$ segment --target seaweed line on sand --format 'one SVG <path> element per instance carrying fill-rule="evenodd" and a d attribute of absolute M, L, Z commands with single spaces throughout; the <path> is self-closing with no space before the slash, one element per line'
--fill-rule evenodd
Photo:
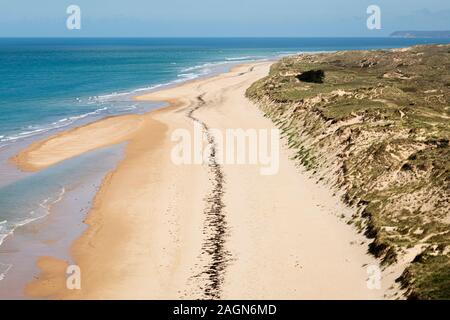
<path fill-rule="evenodd" d="M 197 103 L 187 112 L 187 117 L 201 126 L 209 144 L 208 169 L 212 185 L 212 189 L 205 199 L 206 207 L 204 211 L 205 215 L 205 221 L 203 231 L 206 237 L 202 246 L 202 251 L 201 256 L 206 258 L 207 263 L 203 267 L 201 272 L 191 278 L 200 279 L 200 286 L 202 298 L 207 299 L 220 299 L 221 295 L 221 287 L 224 280 L 225 271 L 231 255 L 225 246 L 225 240 L 228 228 L 225 216 L 223 210 L 225 206 L 223 200 L 225 180 L 221 165 L 216 160 L 217 147 L 216 142 L 207 125 L 193 115 L 195 111 L 205 105 L 203 95 L 197 96 Z"/>

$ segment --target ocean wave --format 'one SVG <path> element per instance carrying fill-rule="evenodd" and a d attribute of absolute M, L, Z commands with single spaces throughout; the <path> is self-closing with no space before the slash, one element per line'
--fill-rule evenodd
<path fill-rule="evenodd" d="M 1 245 L 6 237 L 10 235 L 10 232 L 6 230 L 6 226 L 2 226 L 5 225 L 7 222 L 7 220 L 4 220 L 0 222 L 0 245 Z M 2 230 L 4 230 L 5 228 L 5 231 Z"/>
<path fill-rule="evenodd" d="M 302 53 L 302 51 L 278 51 L 277 54 L 280 55 L 284 55 L 288 54 L 286 55 L 293 54 Z"/>
<path fill-rule="evenodd" d="M 155 85 L 144 87 L 139 88 L 128 91 L 120 92 L 116 92 L 108 94 L 88 97 L 88 102 L 94 103 L 98 103 L 113 102 L 119 97 L 124 97 L 132 95 L 136 93 L 145 91 L 149 91 L 165 86 L 172 84 L 173 80 L 172 82 L 155 84 Z M 80 101 L 82 101 L 81 98 Z"/>
<path fill-rule="evenodd" d="M 30 137 L 48 132 L 48 131 L 60 129 L 71 125 L 77 121 L 93 115 L 98 115 L 109 108 L 107 107 L 102 107 L 91 112 L 85 113 L 80 115 L 68 117 L 69 118 L 63 118 L 51 123 L 46 125 L 42 125 L 28 126 L 25 131 L 20 132 L 16 134 L 7 136 L 1 136 L 0 142 L 14 142 L 18 140 Z M 6 144 L 0 145 L 0 146 L 1 147 L 7 146 Z"/>
<path fill-rule="evenodd" d="M 19 140 L 42 134 L 50 131 L 60 129 L 74 124 L 75 122 L 90 116 L 100 115 L 105 111 L 112 113 L 116 112 L 118 113 L 136 109 L 132 106 L 123 107 L 119 106 L 105 106 L 105 104 L 126 101 L 126 100 L 117 100 L 140 92 L 149 92 L 153 90 L 177 84 L 204 76 L 212 72 L 212 69 L 221 66 L 228 65 L 233 62 L 261 58 L 261 56 L 243 56 L 241 57 L 228 57 L 223 61 L 213 62 L 209 62 L 181 69 L 176 79 L 168 82 L 153 85 L 122 92 L 115 92 L 103 95 L 93 96 L 85 98 L 76 97 L 75 100 L 79 103 L 85 103 L 89 105 L 97 105 L 102 107 L 90 112 L 70 117 L 65 117 L 49 124 L 43 125 L 39 125 L 27 127 L 24 131 L 9 135 L 0 135 L 0 142 L 4 142 L 0 147 L 1 148 Z"/>
<path fill-rule="evenodd" d="M 182 69 L 182 73 L 177 74 L 177 79 L 167 82 L 156 84 L 151 86 L 134 89 L 130 91 L 113 94 L 101 96 L 101 100 L 106 101 L 111 101 L 111 99 L 121 96 L 129 96 L 141 92 L 149 92 L 153 90 L 161 88 L 166 87 L 183 82 L 194 79 L 206 74 L 210 70 L 206 70 L 200 73 L 187 72 L 195 69 L 185 68 L 187 69 Z"/>
<path fill-rule="evenodd" d="M 0 223 L 0 247 L 5 239 L 14 233 L 17 228 L 25 225 L 32 222 L 43 218 L 49 214 L 52 206 L 56 204 L 62 200 L 66 191 L 63 186 L 60 191 L 57 195 L 53 197 L 49 197 L 45 199 L 38 204 L 38 208 L 29 212 L 29 216 L 24 219 L 17 221 L 13 221 L 9 223 L 6 219 Z"/>
<path fill-rule="evenodd" d="M 132 90 L 130 93 L 134 93 L 138 92 L 147 91 L 153 90 L 158 88 L 164 86 L 164 84 L 157 84 L 152 86 L 140 88 Z"/>
<path fill-rule="evenodd" d="M 201 76 L 200 75 L 195 73 L 182 73 L 177 76 L 180 78 L 184 78 L 181 80 L 192 80 L 197 78 Z"/>
<path fill-rule="evenodd" d="M 115 98 L 128 95 L 129 94 L 128 92 L 124 92 L 118 93 L 119 92 L 114 92 L 114 93 L 103 95 L 93 97 L 94 101 L 99 102 L 105 101 L 109 101 L 113 98 Z"/>
<path fill-rule="evenodd" d="M 5 232 L 1 230 L 3 229 L 0 229 L 0 246 L 2 245 L 4 241 L 8 236 L 12 235 L 13 231 Z"/>
<path fill-rule="evenodd" d="M 181 69 L 181 72 L 188 72 L 197 70 L 206 69 L 213 67 L 218 67 L 218 66 L 227 64 L 227 61 L 221 61 L 219 62 L 210 62 L 197 65 Z"/>
<path fill-rule="evenodd" d="M 8 264 L 0 263 L 0 281 L 4 279 L 7 273 L 11 268 L 13 266 L 12 264 Z"/>
<path fill-rule="evenodd" d="M 136 110 L 138 107 L 137 105 L 127 105 L 129 106 L 125 106 L 118 108 L 117 107 L 117 111 L 123 112 L 132 110 Z"/>
<path fill-rule="evenodd" d="M 239 61 L 252 60 L 256 60 L 261 59 L 266 57 L 260 56 L 242 56 L 240 57 L 233 57 L 225 58 L 226 61 Z"/>

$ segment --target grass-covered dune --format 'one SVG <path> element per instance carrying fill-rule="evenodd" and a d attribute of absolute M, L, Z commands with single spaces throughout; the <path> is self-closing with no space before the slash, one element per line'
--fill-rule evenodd
<path fill-rule="evenodd" d="M 308 54 L 284 58 L 272 66 L 269 76 L 255 83 L 248 89 L 247 94 L 280 129 L 295 154 L 294 158 L 321 180 L 342 191 L 344 200 L 349 204 L 359 208 L 357 215 L 348 218 L 348 223 L 353 224 L 373 240 L 368 250 L 382 259 L 385 265 L 404 264 L 405 270 L 398 280 L 409 298 L 430 299 L 450 298 L 450 56 L 450 45 L 417 46 L 405 49 Z"/>

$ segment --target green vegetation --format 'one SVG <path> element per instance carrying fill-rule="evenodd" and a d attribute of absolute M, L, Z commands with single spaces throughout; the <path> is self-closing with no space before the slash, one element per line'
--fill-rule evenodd
<path fill-rule="evenodd" d="M 409 252 L 418 252 L 416 258 L 409 263 L 402 276 L 398 279 L 409 298 L 428 299 L 450 299 L 450 88 L 450 45 L 433 45 L 394 50 L 354 51 L 295 56 L 285 58 L 272 66 L 269 76 L 255 83 L 248 89 L 247 94 L 282 131 L 290 146 L 295 152 L 294 159 L 323 180 L 344 191 L 344 200 L 349 204 L 358 207 L 360 214 L 348 220 L 373 240 L 369 251 L 381 258 L 386 265 L 399 261 Z"/>

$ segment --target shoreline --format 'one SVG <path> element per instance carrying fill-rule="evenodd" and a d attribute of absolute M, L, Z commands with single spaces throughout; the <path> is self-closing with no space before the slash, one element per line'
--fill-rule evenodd
<path fill-rule="evenodd" d="M 95 127 L 98 122 L 114 122 L 116 117 L 122 119 L 131 118 L 169 107 L 177 102 L 168 100 L 163 103 L 159 102 L 148 102 L 152 105 L 161 105 L 156 108 L 153 107 L 143 113 L 123 114 L 117 114 L 90 120 L 83 119 L 79 125 L 70 125 L 66 128 L 58 128 L 49 132 L 32 137 L 28 137 L 16 145 L 4 145 L 7 151 L 2 159 L 6 168 L 13 171 L 10 175 L 8 172 L 9 183 L 23 179 L 51 167 L 56 166 L 61 162 L 79 157 L 78 154 L 71 156 L 69 155 L 62 159 L 41 165 L 31 165 L 27 163 L 29 154 L 35 149 L 39 149 L 48 142 L 70 132 L 75 132 L 86 127 L 90 128 Z M 51 212 L 39 218 L 33 218 L 28 222 L 17 226 L 2 240 L 8 243 L 0 248 L 6 252 L 5 259 L 9 262 L 14 261 L 14 267 L 17 261 L 24 265 L 24 259 L 21 251 L 28 252 L 28 249 L 17 250 L 18 247 L 22 247 L 27 241 L 26 230 L 32 229 L 34 234 L 38 228 L 40 233 L 43 230 L 56 228 L 48 221 L 54 220 L 54 215 L 64 215 L 59 212 L 58 206 L 52 205 Z M 131 90 L 135 93 L 142 92 L 152 92 L 171 88 L 193 82 L 210 78 L 224 72 L 215 70 L 208 74 L 204 74 L 196 78 L 182 81 L 175 81 L 157 86 L 148 90 Z M 30 279 L 38 276 L 37 267 L 34 263 L 28 267 L 19 269 L 24 270 L 35 270 L 32 275 L 29 271 L 20 271 L 20 276 L 17 276 L 15 272 L 8 271 L 13 264 L 6 264 L 1 264 L 2 270 L 9 274 L 13 273 L 13 277 L 21 279 L 24 276 Z M 127 139 L 124 137 L 116 141 L 109 141 L 102 144 L 97 144 L 90 148 L 86 148 L 78 153 L 82 154 L 95 152 L 99 149 L 114 147 Z M 2 286 L 0 293 L 7 299 L 9 295 L 4 295 L 1 292 L 5 292 L 5 286 L 16 293 L 13 295 L 21 299 L 25 298 L 17 289 L 13 284 L 15 280 L 10 281 L 9 276 L 7 281 L 1 281 Z M 41 249 L 41 251 L 48 252 L 51 256 L 56 255 L 60 257 L 64 257 L 70 254 L 70 246 L 67 246 L 67 250 Z M 41 242 L 48 242 L 53 244 L 54 240 L 42 240 L 55 237 L 56 232 L 46 230 L 47 234 L 42 236 Z M 226 67 L 226 71 L 242 64 L 241 62 L 223 62 L 220 67 Z M 123 93 L 130 96 L 127 99 L 131 101 L 135 101 L 135 96 L 130 93 Z M 85 229 L 87 226 L 84 222 L 84 217 L 79 218 Z M 18 254 L 11 255 L 9 252 L 11 247 L 17 249 L 11 249 Z M 88 199 L 86 203 L 89 206 L 92 201 Z M 17 237 L 9 238 L 13 233 Z M 50 259 L 46 255 L 43 259 Z M 22 156 L 25 150 L 27 155 Z M 76 237 L 77 238 L 81 235 L 81 231 Z M 24 282 L 20 279 L 20 283 Z"/>
<path fill-rule="evenodd" d="M 201 94 L 206 94 L 205 106 L 195 112 L 200 114 L 202 121 L 215 128 L 240 127 L 273 128 L 272 124 L 249 102 L 241 95 L 247 86 L 267 73 L 270 62 L 261 62 L 236 66 L 229 72 L 204 79 L 198 79 L 138 97 L 135 99 L 169 102 L 169 106 L 137 116 L 140 125 L 135 129 L 136 122 L 118 124 L 120 133 L 111 139 L 110 134 L 123 116 L 116 116 L 112 124 L 105 119 L 53 136 L 22 151 L 14 161 L 23 169 L 35 170 L 49 166 L 98 147 L 127 141 L 124 159 L 104 179 L 87 218 L 88 229 L 71 245 L 71 256 L 83 271 L 83 288 L 78 293 L 64 289 L 64 269 L 61 261 L 47 258 L 39 262 L 43 271 L 38 279 L 27 286 L 26 294 L 35 297 L 98 299 L 191 298 L 206 297 L 199 288 L 210 285 L 203 275 L 213 260 L 202 253 L 207 240 L 201 231 L 205 224 L 205 196 L 211 192 L 210 176 L 203 166 L 177 167 L 170 163 L 169 155 L 172 144 L 167 134 L 180 127 L 192 131 L 192 125 L 185 114 Z M 380 299 L 384 296 L 379 292 L 366 292 L 364 263 L 377 263 L 364 251 L 364 245 L 351 245 L 345 242 L 365 241 L 332 215 L 320 212 L 335 210 L 337 204 L 327 191 L 321 191 L 314 201 L 308 200 L 315 183 L 306 180 L 283 152 L 282 173 L 272 180 L 257 175 L 255 169 L 247 166 L 237 167 L 223 166 L 227 185 L 223 197 L 227 222 L 232 231 L 226 240 L 227 250 L 237 262 L 225 261 L 226 277 L 221 275 L 220 289 L 213 298 L 370 298 Z M 86 135 L 102 131 L 94 144 L 80 147 Z M 328 289 L 323 274 L 340 275 L 333 287 Z M 334 268 L 314 265 L 322 259 L 331 260 Z M 272 199 L 257 200 L 272 190 L 276 190 Z M 56 146 L 56 151 L 48 158 L 41 156 Z M 306 195 L 297 195 L 288 187 L 295 187 Z M 333 234 L 343 241 L 335 245 Z M 343 260 L 340 254 L 345 254 L 350 261 Z M 319 253 L 323 250 L 327 251 L 326 258 Z M 190 189 L 191 194 L 187 195 L 181 191 Z M 272 284 L 271 293 L 264 288 Z M 266 279 L 259 283 L 257 275 Z M 147 228 L 156 225 L 149 234 Z M 275 269 L 279 278 L 272 277 Z M 282 222 L 274 213 L 283 217 Z"/>
<path fill-rule="evenodd" d="M 104 116 L 94 117 L 90 120 L 83 117 L 80 123 L 73 123 L 66 126 L 54 128 L 39 134 L 30 136 L 23 139 L 17 140 L 17 144 L 10 144 L 0 145 L 1 152 L 0 163 L 1 174 L 4 178 L 2 187 L 20 180 L 65 160 L 70 159 L 72 156 L 68 155 L 63 159 L 58 159 L 45 164 L 38 164 L 34 165 L 28 164 L 28 158 L 33 151 L 40 148 L 45 144 L 62 135 L 86 127 L 95 127 L 95 124 L 102 121 L 109 121 L 113 122 L 116 117 L 132 117 L 144 114 L 166 107 L 165 103 L 158 102 L 142 101 L 152 106 L 146 107 L 147 111 L 134 113 L 120 113 Z M 174 80 L 167 83 L 163 83 L 152 86 L 145 90 L 140 88 L 125 92 L 101 95 L 96 97 L 116 96 L 115 95 L 128 97 L 125 101 L 138 101 L 135 99 L 137 92 L 143 92 L 150 93 L 156 91 L 172 88 L 186 83 L 209 78 L 227 71 L 244 63 L 229 61 L 218 63 L 223 70 L 218 67 L 209 73 L 202 74 L 191 79 L 183 80 Z M 109 141 L 102 144 L 93 144 L 93 146 L 86 148 L 78 153 L 90 152 L 100 148 L 106 147 L 120 143 L 126 140 L 126 136 L 116 141 Z M 21 228 L 30 223 L 25 219 L 24 224 L 20 224 L 14 227 L 8 234 L 4 234 L 0 242 L 0 246 L 8 237 L 12 235 L 17 228 Z M 273 57 L 269 59 L 255 60 L 251 60 L 251 62 L 267 61 L 272 61 Z M 77 153 L 72 157 L 77 157 Z M 34 222 L 34 217 L 31 222 Z M 98 112 L 91 112 L 95 114 Z M 50 147 L 50 153 L 52 148 Z"/>
<path fill-rule="evenodd" d="M 138 115 L 119 115 L 108 117 L 64 131 L 52 135 L 47 138 L 33 142 L 27 147 L 14 156 L 9 159 L 10 162 L 21 170 L 27 172 L 36 172 L 47 168 L 63 161 L 77 156 L 81 154 L 101 148 L 125 142 L 141 124 Z M 77 144 L 78 150 L 63 151 L 64 157 L 51 156 L 52 153 L 58 153 L 58 148 L 64 148 L 64 144 Z M 44 162 L 33 162 L 33 152 L 36 150 L 49 154 Z M 97 142 L 95 137 L 90 136 L 92 133 L 112 136 L 106 141 Z M 68 141 L 64 138 L 68 135 L 74 135 L 77 139 L 84 140 L 91 137 L 93 139 L 85 144 L 80 141 Z M 79 135 L 76 134 L 81 131 L 84 131 Z M 56 144 L 52 145 L 55 140 Z M 106 123 L 104 127 L 101 126 Z"/>
<path fill-rule="evenodd" d="M 170 98 L 158 100 L 139 99 L 140 97 L 190 84 L 200 81 L 210 79 L 229 72 L 236 68 L 253 64 L 264 63 L 273 63 L 282 58 L 276 58 L 272 57 L 270 58 L 247 61 L 242 63 L 229 61 L 219 63 L 225 65 L 222 71 L 215 70 L 208 74 L 203 74 L 196 78 L 185 80 L 179 83 L 174 81 L 157 86 L 142 94 L 137 94 L 136 90 L 125 93 L 132 101 L 136 101 L 152 103 L 163 103 L 164 105 L 149 110 L 143 113 L 119 114 L 112 115 L 77 125 L 68 127 L 67 129 L 59 130 L 36 140 L 32 140 L 27 146 L 21 149 L 15 154 L 8 159 L 8 163 L 13 165 L 22 172 L 36 172 L 45 169 L 62 161 L 99 148 L 116 144 L 126 141 L 130 137 L 126 135 L 121 135 L 116 140 L 112 139 L 108 139 L 102 143 L 98 143 L 60 159 L 56 159 L 43 164 L 34 163 L 28 159 L 32 154 L 34 150 L 40 149 L 46 144 L 61 137 L 66 135 L 71 132 L 85 129 L 89 129 L 99 123 L 103 124 L 103 121 L 114 122 L 118 117 L 120 122 L 123 118 L 138 118 L 140 116 L 163 110 L 167 108 L 175 107 L 180 103 L 175 99 Z M 51 145 L 48 149 L 52 149 Z"/>
<path fill-rule="evenodd" d="M 64 187 L 58 198 L 54 198 L 46 204 L 45 214 L 35 217 L 32 221 L 23 224 L 12 231 L 12 235 L 8 236 L 0 248 L 0 262 L 12 266 L 0 284 L 0 299 L 26 299 L 23 290 L 28 282 L 39 275 L 39 270 L 35 262 L 42 256 L 49 256 L 63 259 L 68 262 L 72 261 L 69 250 L 71 243 L 77 239 L 87 227 L 83 222 L 92 205 L 93 198 L 101 184 L 104 175 L 115 168 L 115 163 L 122 158 L 123 146 L 119 145 L 99 149 L 66 161 L 37 174 L 41 177 L 38 181 L 44 182 L 43 189 L 47 181 L 57 181 Z M 31 183 L 26 177 L 22 184 Z"/>

